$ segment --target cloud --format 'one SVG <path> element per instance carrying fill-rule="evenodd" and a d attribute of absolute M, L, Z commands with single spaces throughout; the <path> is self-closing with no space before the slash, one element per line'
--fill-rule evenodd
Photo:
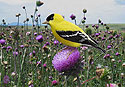
<path fill-rule="evenodd" d="M 65 18 L 65 19 L 71 22 L 74 22 L 68 17 L 72 14 L 75 14 L 76 16 L 76 17 L 78 24 L 83 17 L 83 13 L 82 11 L 84 8 L 87 9 L 87 13 L 86 15 L 87 19 L 87 23 L 97 23 L 97 21 L 99 18 L 103 20 L 106 23 L 123 23 L 125 22 L 125 18 L 124 17 L 125 13 L 124 11 L 125 7 L 124 5 L 120 5 L 115 1 L 124 1 L 122 0 L 42 0 L 44 3 L 44 5 L 38 8 L 40 10 L 37 12 L 41 14 L 42 21 L 44 21 L 49 14 L 54 13 L 58 13 L 66 17 Z M 17 13 L 21 13 L 21 20 L 20 20 L 22 23 L 25 18 L 24 9 L 23 11 L 22 6 L 26 6 L 27 11 L 28 13 L 28 17 L 30 17 L 31 13 L 32 15 L 34 10 L 35 4 L 35 0 L 8 0 L 10 1 L 4 0 L 0 0 L 0 4 L 1 8 L 0 9 L 2 13 L 0 15 L 0 19 L 1 21 L 3 17 L 7 19 L 5 20 L 8 20 L 8 22 L 17 21 L 16 17 L 15 19 L 15 14 Z M 5 5 L 2 5 L 3 4 Z"/>

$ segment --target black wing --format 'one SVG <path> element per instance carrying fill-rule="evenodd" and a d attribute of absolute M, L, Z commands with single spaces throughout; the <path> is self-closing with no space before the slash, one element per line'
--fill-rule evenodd
<path fill-rule="evenodd" d="M 88 39 L 88 37 L 84 35 L 82 32 L 79 31 L 56 31 L 57 34 L 58 34 L 60 37 L 64 38 L 65 40 L 68 40 L 74 42 L 82 44 L 89 45 L 99 49 L 104 52 L 104 53 L 107 52 L 101 48 L 97 46 L 97 41 L 94 40 L 93 38 L 90 37 L 90 39 L 92 39 L 90 40 Z M 91 40 L 93 40 L 91 41 Z"/>
<path fill-rule="evenodd" d="M 84 44 L 88 44 L 89 46 L 89 41 L 87 36 L 85 36 L 82 32 L 78 31 L 56 31 L 59 36 L 65 39 L 70 41 L 79 43 Z"/>

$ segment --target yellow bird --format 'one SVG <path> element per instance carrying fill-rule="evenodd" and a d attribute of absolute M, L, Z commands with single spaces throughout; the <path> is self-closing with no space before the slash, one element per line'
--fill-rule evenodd
<path fill-rule="evenodd" d="M 52 32 L 56 39 L 65 45 L 73 47 L 80 47 L 82 45 L 92 46 L 99 49 L 105 53 L 105 50 L 104 50 L 99 47 L 98 48 L 98 43 L 84 32 L 83 30 L 74 24 L 65 20 L 64 19 L 60 14 L 55 14 L 57 13 L 53 14 L 52 14 L 47 17 L 45 22 L 42 23 L 45 24 L 49 24 L 51 27 Z"/>

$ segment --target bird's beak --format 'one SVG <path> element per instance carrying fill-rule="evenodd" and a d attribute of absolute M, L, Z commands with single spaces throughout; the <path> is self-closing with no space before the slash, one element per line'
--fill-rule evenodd
<path fill-rule="evenodd" d="M 41 24 L 50 24 L 48 23 L 50 22 L 46 21 Z"/>

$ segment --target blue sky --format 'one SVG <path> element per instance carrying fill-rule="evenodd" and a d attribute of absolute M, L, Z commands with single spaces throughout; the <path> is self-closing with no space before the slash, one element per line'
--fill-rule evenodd
<path fill-rule="evenodd" d="M 38 14 L 39 12 L 42 16 L 42 21 L 44 21 L 49 14 L 54 13 L 58 13 L 64 16 L 65 16 L 65 20 L 72 22 L 69 17 L 72 14 L 76 15 L 77 22 L 79 23 L 82 18 L 83 18 L 83 14 L 82 11 L 84 8 L 88 10 L 87 14 L 86 15 L 87 19 L 87 23 L 92 23 L 90 24 L 97 23 L 98 18 L 99 19 L 103 19 L 101 20 L 105 23 L 125 23 L 125 0 L 40 0 L 44 2 L 44 5 L 38 8 L 39 9 Z M 7 23 L 16 22 L 17 20 L 18 19 L 14 16 L 18 13 L 22 13 L 21 14 L 20 22 L 23 22 L 25 18 L 24 10 L 21 8 L 24 6 L 26 7 L 28 14 L 28 16 L 29 18 L 32 13 L 33 15 L 36 0 L 0 0 L 0 24 L 2 19 L 5 19 Z"/>

